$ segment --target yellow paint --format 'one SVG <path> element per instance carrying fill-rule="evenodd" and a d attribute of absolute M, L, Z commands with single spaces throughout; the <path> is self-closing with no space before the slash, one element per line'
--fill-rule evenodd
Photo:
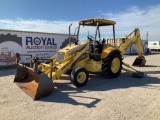
<path fill-rule="evenodd" d="M 92 72 L 101 72 L 102 65 L 102 61 L 99 61 L 87 60 L 85 63 L 84 67 L 89 71 Z"/>
<path fill-rule="evenodd" d="M 119 70 L 120 66 L 121 62 L 120 64 L 120 59 L 118 58 L 114 58 L 111 64 L 111 69 L 113 73 L 117 73 Z"/>
<path fill-rule="evenodd" d="M 81 72 L 77 75 L 77 79 L 78 83 L 84 83 L 86 79 L 86 75 L 85 72 Z"/>
<path fill-rule="evenodd" d="M 110 45 L 108 45 L 108 46 L 104 48 L 101 55 L 101 59 L 105 59 L 111 52 L 116 51 L 120 53 L 121 53 L 119 49 L 114 47 Z"/>

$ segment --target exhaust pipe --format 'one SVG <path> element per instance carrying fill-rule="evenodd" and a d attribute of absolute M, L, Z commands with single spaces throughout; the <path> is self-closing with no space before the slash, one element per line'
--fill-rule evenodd
<path fill-rule="evenodd" d="M 71 42 L 70 38 L 71 36 L 71 32 L 70 27 L 71 29 L 72 24 L 70 24 L 69 29 L 69 44 L 71 47 Z"/>

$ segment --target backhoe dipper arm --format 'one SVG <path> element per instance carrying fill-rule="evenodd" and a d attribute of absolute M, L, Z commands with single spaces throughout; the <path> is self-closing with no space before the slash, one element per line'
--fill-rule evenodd
<path fill-rule="evenodd" d="M 122 39 L 122 43 L 120 44 L 119 48 L 123 55 L 129 47 L 135 42 L 138 52 L 138 56 L 140 57 L 144 57 L 144 53 L 142 49 L 142 45 L 140 35 L 140 30 L 138 28 L 134 28 L 136 29 L 129 34 L 123 38 Z"/>
<path fill-rule="evenodd" d="M 119 49 L 122 53 L 123 55 L 129 47 L 135 42 L 138 52 L 138 58 L 137 56 L 133 63 L 132 66 L 136 66 L 140 67 L 145 65 L 146 61 L 144 56 L 144 52 L 143 52 L 141 40 L 140 35 L 140 30 L 137 28 L 135 28 L 135 30 L 126 36 L 122 39 L 122 42 L 118 48 L 119 48 Z"/>

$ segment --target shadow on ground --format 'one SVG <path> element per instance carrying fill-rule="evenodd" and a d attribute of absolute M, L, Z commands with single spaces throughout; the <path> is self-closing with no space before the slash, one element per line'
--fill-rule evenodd
<path fill-rule="evenodd" d="M 93 75 L 95 74 L 90 75 L 90 79 L 87 84 L 83 87 L 79 88 L 74 87 L 70 81 L 70 77 L 68 76 L 63 76 L 61 77 L 61 81 L 60 83 L 57 79 L 54 83 L 54 86 L 55 88 L 52 93 L 48 96 L 39 100 L 40 101 L 46 102 L 61 103 L 65 103 L 75 105 L 82 105 L 88 107 L 88 108 L 95 107 L 96 104 L 101 101 L 101 99 L 97 97 L 86 95 L 89 93 L 87 92 L 98 91 L 108 91 L 116 89 L 122 89 L 133 87 L 141 87 L 151 89 L 149 88 L 160 90 L 160 88 L 158 87 L 153 86 L 150 84 L 160 84 L 160 79 L 156 77 L 152 77 L 148 75 L 142 78 L 132 78 L 130 74 L 123 72 L 121 75 L 116 78 L 112 79 L 107 79 L 102 77 L 98 75 Z M 10 67 L 8 68 L 0 69 L 0 77 L 2 76 L 15 75 L 16 71 L 16 67 Z M 157 74 L 157 76 L 160 72 L 160 71 L 146 71 L 145 74 Z M 92 101 L 89 103 L 83 101 L 83 103 L 76 100 L 75 98 L 81 98 L 87 101 Z M 83 94 L 83 95 L 81 94 L 82 92 Z M 154 67 L 156 66 L 151 66 Z"/>
<path fill-rule="evenodd" d="M 123 89 L 131 87 L 139 87 L 148 88 L 152 86 L 149 84 L 160 84 L 160 79 L 155 77 L 151 77 L 146 75 L 144 78 L 132 78 L 130 74 L 126 73 L 121 73 L 121 75 L 117 78 L 111 79 L 107 79 L 102 77 L 98 75 L 90 75 L 90 79 L 87 84 L 86 86 L 79 88 L 74 87 L 70 81 L 69 82 L 70 77 L 69 76 L 61 77 L 61 80 L 65 80 L 67 82 L 62 83 L 58 83 L 58 81 L 55 82 L 54 85 L 56 87 L 51 94 L 51 95 L 48 96 L 39 100 L 39 101 L 48 102 L 65 103 L 75 105 L 83 105 L 89 108 L 94 107 L 95 107 L 96 104 L 102 100 L 99 98 L 91 97 L 87 97 L 89 98 L 82 96 L 76 94 L 78 93 L 82 93 L 96 91 L 107 91 L 115 89 L 119 89 L 123 88 Z M 92 102 L 90 103 L 81 103 L 70 97 L 73 97 L 71 96 L 82 98 L 92 99 Z M 159 86 L 154 88 L 160 90 Z M 152 88 L 153 90 L 153 85 Z"/>
<path fill-rule="evenodd" d="M 0 77 L 5 76 L 11 75 L 15 75 L 17 70 L 17 67 L 15 66 L 11 66 L 9 67 L 5 67 L 1 68 L 0 66 Z"/>

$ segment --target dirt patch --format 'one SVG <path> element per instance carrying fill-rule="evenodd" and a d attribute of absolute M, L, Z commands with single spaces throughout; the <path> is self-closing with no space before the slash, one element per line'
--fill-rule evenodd
<path fill-rule="evenodd" d="M 133 67 L 145 73 L 145 77 L 141 79 L 136 78 L 132 78 L 130 74 L 123 71 L 118 78 L 112 79 L 106 79 L 98 75 L 90 75 L 90 79 L 86 86 L 81 88 L 77 88 L 71 84 L 69 76 L 62 76 L 60 80 L 54 81 L 55 88 L 51 95 L 35 102 L 18 87 L 13 82 L 14 76 L 16 72 L 16 67 L 6 68 L 0 69 L 0 115 L 2 120 L 45 120 L 45 119 L 49 120 L 53 119 L 58 120 L 92 120 L 90 119 L 99 120 L 103 120 L 107 119 L 112 120 L 122 120 L 120 119 L 131 120 L 135 119 L 142 120 L 156 120 L 160 119 L 160 61 L 160 54 L 153 54 L 146 56 L 147 63 L 145 67 Z M 132 64 L 136 56 L 125 56 L 124 61 L 127 63 Z"/>

